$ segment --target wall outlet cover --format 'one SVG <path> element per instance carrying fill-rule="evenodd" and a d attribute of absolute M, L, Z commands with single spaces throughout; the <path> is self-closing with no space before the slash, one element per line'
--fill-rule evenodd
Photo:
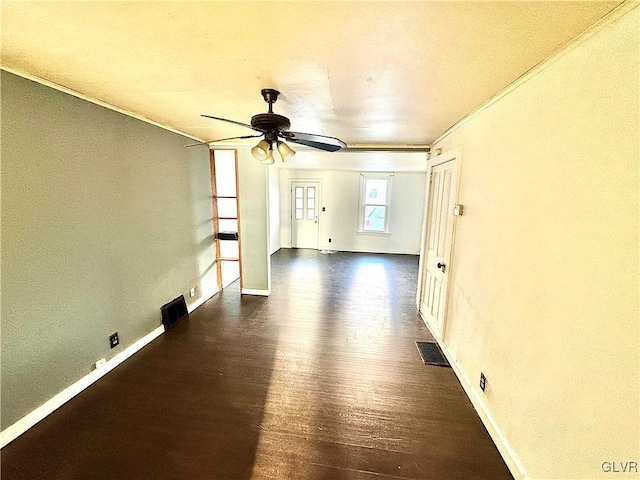
<path fill-rule="evenodd" d="M 114 348 L 115 347 L 119 344 L 119 340 L 118 333 L 116 332 L 109 337 L 110 347 L 110 348 Z"/>
<path fill-rule="evenodd" d="M 486 379 L 485 375 L 481 372 L 480 376 L 480 380 L 479 384 L 482 391 L 484 392 L 486 387 Z"/>
<path fill-rule="evenodd" d="M 196 288 L 194 287 L 193 286 L 190 290 L 190 296 L 192 299 L 195 295 Z"/>

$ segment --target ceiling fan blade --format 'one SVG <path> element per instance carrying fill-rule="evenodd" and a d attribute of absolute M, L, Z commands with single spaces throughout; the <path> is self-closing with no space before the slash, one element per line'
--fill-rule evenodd
<path fill-rule="evenodd" d="M 191 144 L 183 145 L 184 148 L 198 146 L 207 145 L 210 143 L 208 142 L 196 142 Z"/>
<path fill-rule="evenodd" d="M 228 119 L 203 114 L 200 116 L 208 118 L 222 121 L 234 124 L 248 128 L 252 129 L 253 130 L 259 131 L 264 133 L 263 129 L 255 128 L 248 124 Z"/>
<path fill-rule="evenodd" d="M 344 142 L 336 138 L 320 135 L 285 131 L 279 135 L 288 141 L 331 152 L 339 150 L 347 146 Z"/>
<path fill-rule="evenodd" d="M 258 135 L 250 135 L 242 136 L 230 137 L 219 139 L 214 140 L 206 142 L 201 142 L 185 145 L 183 146 L 186 147 L 190 147 L 202 145 L 208 145 L 212 143 L 220 142 L 230 140 L 242 139 L 255 138 L 262 137 L 262 134 Z"/>

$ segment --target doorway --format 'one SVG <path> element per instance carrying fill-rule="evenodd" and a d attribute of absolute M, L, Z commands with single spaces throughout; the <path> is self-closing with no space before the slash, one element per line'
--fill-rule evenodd
<path fill-rule="evenodd" d="M 459 174 L 461 155 L 461 149 L 456 149 L 436 157 L 430 162 L 428 170 L 430 180 L 429 184 L 425 234 L 423 238 L 421 266 L 421 279 L 419 309 L 427 325 L 438 341 L 444 341 L 449 280 L 451 269 L 451 263 L 454 227 L 454 211 L 457 199 Z"/>
<path fill-rule="evenodd" d="M 242 288 L 241 245 L 239 223 L 239 206 L 237 173 L 238 163 L 236 150 L 210 150 L 210 162 L 215 255 L 215 259 L 219 291 L 240 278 L 240 288 Z"/>
<path fill-rule="evenodd" d="M 320 181 L 315 181 L 311 182 L 292 182 L 291 191 L 291 244 L 292 248 L 301 248 L 318 249 L 319 218 L 318 214 L 320 194 Z"/>

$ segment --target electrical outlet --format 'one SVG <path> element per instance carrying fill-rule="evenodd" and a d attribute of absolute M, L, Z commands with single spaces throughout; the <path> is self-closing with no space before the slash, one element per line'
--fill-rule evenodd
<path fill-rule="evenodd" d="M 95 368 L 98 369 L 103 368 L 106 364 L 106 358 L 101 358 L 101 359 L 95 362 Z"/>
<path fill-rule="evenodd" d="M 482 391 L 484 392 L 486 387 L 486 379 L 485 375 L 481 372 L 480 376 L 480 380 L 479 384 Z"/>
<path fill-rule="evenodd" d="M 193 286 L 190 290 L 190 296 L 192 299 L 195 295 L 196 288 L 194 287 Z"/>
<path fill-rule="evenodd" d="M 114 348 L 119 344 L 119 340 L 118 333 L 116 332 L 109 337 L 110 347 L 111 348 L 113 349 Z"/>
<path fill-rule="evenodd" d="M 332 241 L 331 237 L 330 239 L 329 237 L 328 242 L 331 243 Z"/>

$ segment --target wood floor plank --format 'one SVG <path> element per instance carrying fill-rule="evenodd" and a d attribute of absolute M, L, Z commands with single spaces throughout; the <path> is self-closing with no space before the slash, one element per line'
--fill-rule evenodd
<path fill-rule="evenodd" d="M 2 450 L 1 467 L 2 479 L 367 479 L 505 479 L 512 478 L 451 368 L 424 366 L 413 342 L 433 339 L 416 312 L 415 301 L 418 261 L 416 256 L 343 253 L 323 255 L 316 251 L 282 249 L 272 257 L 272 293 L 270 297 L 240 296 L 237 285 L 229 286 L 167 332 Z"/>

